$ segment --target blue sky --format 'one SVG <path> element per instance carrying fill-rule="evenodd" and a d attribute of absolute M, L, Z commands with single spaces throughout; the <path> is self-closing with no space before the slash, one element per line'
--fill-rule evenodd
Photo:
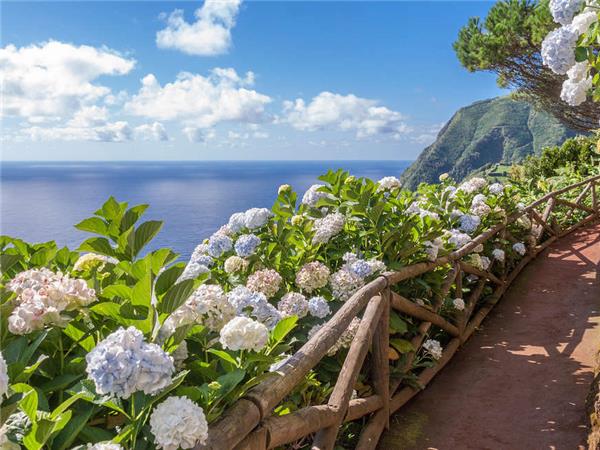
<path fill-rule="evenodd" d="M 504 93 L 497 88 L 493 74 L 470 74 L 458 64 L 451 46 L 460 27 L 472 16 L 485 16 L 491 2 L 242 2 L 237 0 L 211 0 L 204 2 L 3 2 L 0 66 L 5 82 L 3 160 L 271 159 L 412 159 L 434 139 L 436 132 L 460 106 Z"/>

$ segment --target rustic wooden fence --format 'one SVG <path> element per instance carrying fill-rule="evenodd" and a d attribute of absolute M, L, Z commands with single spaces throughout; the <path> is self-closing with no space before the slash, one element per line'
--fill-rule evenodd
<path fill-rule="evenodd" d="M 257 385 L 238 401 L 216 422 L 210 426 L 208 444 L 196 448 L 213 450 L 236 449 L 259 450 L 281 447 L 302 439 L 312 439 L 312 449 L 328 450 L 334 447 L 340 424 L 368 416 L 356 448 L 363 450 L 375 448 L 382 432 L 388 425 L 390 416 L 420 391 L 416 387 L 403 385 L 401 376 L 391 376 L 388 356 L 389 338 L 388 319 L 391 308 L 419 322 L 418 332 L 412 339 L 413 350 L 403 362 L 404 371 L 409 370 L 431 327 L 439 327 L 450 336 L 441 358 L 418 374 L 418 383 L 423 388 L 445 366 L 459 348 L 473 333 L 522 269 L 538 254 L 556 240 L 600 216 L 597 194 L 599 175 L 548 194 L 477 237 L 463 247 L 432 262 L 418 263 L 378 277 L 356 292 L 328 322 L 285 363 L 279 373 Z M 354 318 L 362 313 L 361 321 L 327 404 L 309 406 L 286 415 L 274 416 L 272 412 L 325 356 Z M 516 242 L 508 227 L 525 215 L 534 223 L 527 253 L 514 267 L 495 270 L 498 275 L 474 267 L 461 260 L 478 246 L 495 237 Z M 442 267 L 448 268 L 441 290 L 427 306 L 421 306 L 393 291 L 393 286 Z M 478 279 L 464 300 L 465 307 L 461 314 L 448 321 L 437 312 L 452 288 L 456 297 L 462 297 L 464 276 L 475 275 Z M 368 372 L 373 394 L 365 398 L 351 399 L 355 384 L 361 371 Z M 482 296 L 485 287 L 492 285 L 492 295 Z M 560 215 L 563 228 L 556 219 L 555 213 Z M 363 365 L 370 349 L 369 364 Z"/>

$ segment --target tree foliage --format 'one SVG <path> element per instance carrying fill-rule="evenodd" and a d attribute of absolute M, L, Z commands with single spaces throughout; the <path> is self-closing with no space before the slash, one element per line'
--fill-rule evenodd
<path fill-rule="evenodd" d="M 597 128 L 600 118 L 600 105 L 588 100 L 577 108 L 573 108 L 559 98 L 564 77 L 556 74 L 543 65 L 540 53 L 541 43 L 549 31 L 556 27 L 551 15 L 546 1 L 537 2 L 529 0 L 502 0 L 493 6 L 484 20 L 474 17 L 460 30 L 454 49 L 461 64 L 469 71 L 488 71 L 496 74 L 499 86 L 516 89 L 516 95 L 524 98 L 550 113 L 569 127 L 583 131 L 589 131 Z"/>

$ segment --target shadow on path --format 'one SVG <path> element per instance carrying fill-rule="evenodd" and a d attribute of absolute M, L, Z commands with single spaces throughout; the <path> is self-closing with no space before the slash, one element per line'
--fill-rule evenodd
<path fill-rule="evenodd" d="M 389 431 L 384 434 L 378 449 L 488 449 L 499 450 L 544 449 L 573 450 L 585 445 L 586 437 L 585 399 L 592 380 L 592 366 L 595 352 L 600 344 L 600 224 L 596 224 L 562 239 L 543 253 L 525 269 L 484 322 L 481 328 L 465 345 L 427 388 L 391 418 Z"/>

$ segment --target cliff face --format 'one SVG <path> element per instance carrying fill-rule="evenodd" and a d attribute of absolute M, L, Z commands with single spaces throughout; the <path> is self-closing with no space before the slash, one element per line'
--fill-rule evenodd
<path fill-rule="evenodd" d="M 577 134 L 549 115 L 534 108 L 527 102 L 513 100 L 505 96 L 474 103 L 459 110 L 443 128 L 439 133 L 435 142 L 424 150 L 418 158 L 406 171 L 402 176 L 406 186 L 413 189 L 421 182 L 437 182 L 439 175 L 446 172 L 459 181 L 472 172 L 497 163 L 509 164 L 519 161 L 529 154 L 540 152 L 543 147 L 558 145 L 568 138 Z"/>

